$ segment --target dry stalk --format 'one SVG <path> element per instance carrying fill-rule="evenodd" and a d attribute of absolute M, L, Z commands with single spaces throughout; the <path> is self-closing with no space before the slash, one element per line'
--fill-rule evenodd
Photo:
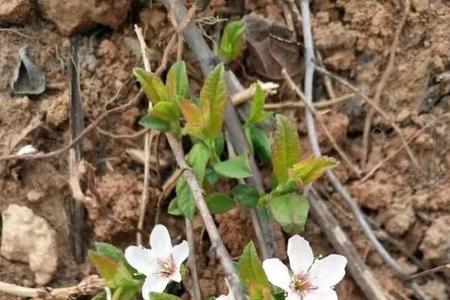
<path fill-rule="evenodd" d="M 375 104 L 380 105 L 381 97 L 384 90 L 392 72 L 394 70 L 396 54 L 401 34 L 404 26 L 408 17 L 410 9 L 410 0 L 403 0 L 404 11 L 397 27 L 394 34 L 394 38 L 391 46 L 390 51 L 388 62 L 385 70 L 376 88 L 375 95 L 373 101 Z M 367 161 L 369 149 L 369 143 L 371 127 L 372 120 L 376 112 L 370 107 L 366 116 L 364 127 L 363 136 L 363 144 L 362 155 L 361 160 L 362 168 L 365 169 Z M 419 169 L 419 165 L 412 152 L 409 148 L 406 148 L 413 162 L 417 169 Z"/>

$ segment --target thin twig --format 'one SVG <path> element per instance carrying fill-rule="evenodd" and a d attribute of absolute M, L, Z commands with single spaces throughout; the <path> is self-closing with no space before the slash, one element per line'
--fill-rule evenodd
<path fill-rule="evenodd" d="M 379 241 L 370 227 L 363 213 L 342 184 L 330 169 L 329 170 L 325 173 L 336 190 L 343 198 L 351 209 L 356 219 L 363 231 L 378 253 L 386 263 L 404 283 L 408 276 Z M 303 31 L 305 50 L 305 97 L 310 100 L 312 99 L 312 92 L 314 71 L 320 69 L 314 63 L 314 48 L 311 30 L 310 17 L 309 0 L 299 0 L 303 18 Z M 313 116 L 311 110 L 305 109 L 305 115 L 308 131 L 308 136 L 313 152 L 316 156 L 320 156 L 321 152 L 317 137 Z M 427 299 L 426 295 L 418 289 L 416 284 L 413 280 L 410 284 L 416 295 L 422 299 Z M 379 299 L 373 291 L 369 291 L 365 286 L 362 290 L 369 297 L 368 292 L 370 292 L 371 299 Z M 359 282 L 358 275 L 353 274 L 356 281 Z M 377 284 L 377 289 L 380 287 Z"/>
<path fill-rule="evenodd" d="M 380 108 L 377 104 L 366 95 L 347 81 L 341 77 L 337 75 L 332 73 L 326 69 L 315 64 L 315 69 L 316 71 L 337 81 L 351 90 L 362 97 L 364 101 L 368 104 L 377 112 L 389 123 L 400 138 L 409 156 L 417 168 L 419 166 L 416 159 L 403 134 L 401 130 L 395 122 L 388 116 L 384 110 Z"/>
<path fill-rule="evenodd" d="M 77 143 L 81 140 L 94 129 L 106 118 L 111 114 L 121 112 L 126 110 L 130 108 L 136 104 L 142 96 L 143 94 L 142 90 L 140 90 L 139 93 L 134 96 L 132 100 L 124 104 L 108 110 L 103 113 L 88 126 L 71 142 L 65 146 L 57 150 L 51 152 L 32 155 L 8 155 L 0 157 L 0 161 L 15 159 L 20 160 L 30 160 L 51 158 L 62 154 L 70 149 Z"/>
<path fill-rule="evenodd" d="M 316 109 L 323 109 L 328 108 L 332 106 L 346 102 L 349 100 L 353 99 L 355 95 L 354 93 L 350 93 L 327 101 L 321 101 L 312 103 L 313 107 Z M 273 103 L 269 103 L 265 104 L 264 108 L 269 110 L 284 109 L 295 108 L 302 109 L 306 106 L 304 102 L 292 101 L 285 101 L 287 102 Z"/>
<path fill-rule="evenodd" d="M 193 194 L 195 202 L 207 231 L 213 248 L 219 258 L 227 278 L 229 280 L 231 289 L 234 296 L 237 300 L 244 300 L 240 282 L 231 257 L 224 245 L 214 221 L 214 220 L 208 209 L 202 190 L 192 170 L 187 163 L 180 143 L 176 137 L 170 133 L 166 133 L 167 139 L 177 162 L 178 166 L 182 169 L 186 169 L 183 175 L 185 178 Z"/>
<path fill-rule="evenodd" d="M 138 227 L 136 233 L 136 240 L 138 245 L 142 245 L 142 235 L 146 209 L 149 198 L 149 191 L 148 184 L 149 186 L 150 166 L 150 160 L 151 152 L 150 154 L 151 143 L 153 139 L 153 132 L 146 132 L 144 139 L 144 177 L 142 194 L 140 206 L 140 211 L 138 223 Z M 149 72 L 151 71 L 151 66 L 148 58 L 147 51 L 147 46 L 143 35 L 142 30 L 138 25 L 134 25 L 136 35 L 139 41 L 142 56 L 145 70 Z M 152 107 L 152 101 L 148 101 L 149 105 L 149 111 Z"/>
<path fill-rule="evenodd" d="M 96 293 L 103 289 L 106 285 L 105 281 L 96 275 L 91 275 L 77 285 L 76 286 L 61 288 L 52 289 L 50 288 L 33 288 L 25 287 L 0 281 L 0 292 L 20 297 L 34 298 L 38 299 L 47 300 L 63 300 L 70 299 L 76 295 L 91 295 Z"/>
<path fill-rule="evenodd" d="M 254 96 L 256 88 L 255 85 L 250 86 L 250 87 L 236 93 L 231 96 L 231 101 L 234 105 L 238 105 L 243 103 L 249 100 Z M 279 86 L 278 84 L 271 82 L 260 82 L 259 84 L 262 90 L 266 92 L 267 94 L 272 95 L 276 94 Z"/>
<path fill-rule="evenodd" d="M 301 100 L 306 104 L 307 108 L 312 114 L 318 122 L 325 134 L 327 136 L 334 148 L 346 163 L 353 172 L 360 178 L 362 171 L 354 164 L 337 143 L 333 136 L 327 127 L 325 123 L 320 114 L 318 114 L 313 105 L 307 97 L 301 91 L 295 84 L 292 79 L 286 71 L 284 68 L 281 73 L 290 86 L 292 90 L 294 90 Z"/>
<path fill-rule="evenodd" d="M 181 176 L 185 170 L 186 169 L 176 169 L 172 174 L 165 182 L 162 187 L 162 190 L 158 198 L 154 222 L 155 225 L 159 223 L 159 218 L 161 211 L 161 203 L 170 193 L 175 187 L 178 180 Z"/>
<path fill-rule="evenodd" d="M 112 133 L 101 128 L 102 127 L 97 127 L 96 130 L 101 134 L 113 139 L 135 139 L 140 137 L 149 131 L 147 128 L 145 128 L 134 133 L 130 134 L 118 134 Z"/>
<path fill-rule="evenodd" d="M 202 299 L 197 267 L 196 260 L 194 232 L 191 220 L 188 219 L 190 218 L 185 218 L 186 232 L 187 239 L 189 247 L 189 253 L 192 255 L 189 255 L 188 260 L 189 267 L 191 272 L 193 292 L 193 299 Z"/>
<path fill-rule="evenodd" d="M 402 31 L 408 17 L 410 9 L 410 0 L 403 0 L 404 10 L 402 16 L 398 25 L 395 31 L 394 38 L 390 49 L 390 53 L 388 62 L 385 70 L 377 86 L 373 102 L 378 105 L 380 104 L 381 96 L 390 77 L 395 65 L 396 52 L 398 47 L 399 42 Z M 376 112 L 370 107 L 366 116 L 363 133 L 362 155 L 361 160 L 362 168 L 365 169 L 367 161 L 369 149 L 369 142 L 371 127 L 372 120 Z M 413 161 L 417 168 L 420 168 L 411 151 L 410 155 Z"/>
<path fill-rule="evenodd" d="M 404 150 L 405 146 L 406 145 L 402 145 L 402 146 L 382 160 L 369 171 L 361 180 L 361 182 L 365 182 L 366 181 L 380 168 L 387 162 L 396 156 Z M 407 144 L 409 144 L 419 137 L 425 130 L 433 126 L 444 119 L 450 117 L 450 113 L 447 113 L 431 121 L 425 125 L 419 130 L 407 141 Z"/>
<path fill-rule="evenodd" d="M 448 264 L 441 265 L 424 271 L 414 274 L 409 277 L 409 280 L 413 280 L 427 276 L 428 276 L 437 272 L 445 271 L 450 269 L 450 263 L 446 263 Z"/>

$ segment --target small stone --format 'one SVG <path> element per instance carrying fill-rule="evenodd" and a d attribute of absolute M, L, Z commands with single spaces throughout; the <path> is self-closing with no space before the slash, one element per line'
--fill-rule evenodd
<path fill-rule="evenodd" d="M 30 0 L 9 0 L 5 1 L 0 1 L 0 22 L 3 22 L 13 24 L 22 24 L 25 22 L 31 11 L 32 7 Z"/>
<path fill-rule="evenodd" d="M 51 0 L 38 0 L 37 3 L 41 12 L 43 17 L 54 23 L 59 31 L 65 35 L 69 35 L 93 29 L 98 25 L 108 26 L 116 29 L 121 26 L 126 19 L 132 0 L 73 0 L 69 1 Z"/>
<path fill-rule="evenodd" d="M 408 202 L 396 202 L 389 207 L 389 209 L 385 213 L 386 218 L 385 225 L 386 231 L 394 235 L 401 235 L 405 233 L 410 227 L 415 220 L 415 215 L 412 206 L 404 203 Z"/>
<path fill-rule="evenodd" d="M 32 210 L 26 207 L 13 204 L 3 211 L 2 216 L 3 225 L 2 230 L 2 238 L 0 251 L 1 255 L 8 259 L 28 263 L 32 272 L 34 272 L 36 285 L 45 285 L 49 283 L 56 271 L 58 263 L 57 264 L 58 256 L 57 251 L 56 234 L 55 230 L 50 226 L 46 220 L 41 217 L 34 214 Z"/>
<path fill-rule="evenodd" d="M 37 202 L 42 199 L 45 195 L 45 193 L 41 191 L 34 190 L 30 190 L 27 194 L 27 200 L 31 202 Z"/>
<path fill-rule="evenodd" d="M 346 70 L 350 69 L 355 60 L 355 55 L 353 50 L 346 50 L 342 51 L 338 51 L 334 53 L 330 56 L 325 58 L 324 61 L 325 65 L 330 67 L 335 70 Z"/>
<path fill-rule="evenodd" d="M 447 288 L 446 284 L 440 280 L 432 280 L 421 286 L 421 288 L 428 296 L 431 296 L 431 299 L 436 300 L 449 300 L 447 291 L 446 293 Z"/>
<path fill-rule="evenodd" d="M 401 123 L 402 122 L 403 122 L 410 118 L 411 114 L 409 110 L 407 109 L 402 109 L 398 114 L 396 117 L 396 121 Z"/>
<path fill-rule="evenodd" d="M 431 225 L 426 232 L 423 240 L 419 248 L 422 252 L 425 259 L 434 262 L 438 264 L 450 261 L 450 215 L 446 215 L 438 218 L 433 221 Z"/>

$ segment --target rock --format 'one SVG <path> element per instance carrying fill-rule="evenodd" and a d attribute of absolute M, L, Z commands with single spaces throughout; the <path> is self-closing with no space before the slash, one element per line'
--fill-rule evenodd
<path fill-rule="evenodd" d="M 408 202 L 396 202 L 392 205 L 388 207 L 390 208 L 384 213 L 386 219 L 384 223 L 386 231 L 394 235 L 401 235 L 405 233 L 410 227 L 415 220 L 415 216 L 414 211 L 411 205 L 405 204 Z"/>
<path fill-rule="evenodd" d="M 426 232 L 423 240 L 419 248 L 422 252 L 425 259 L 434 262 L 438 264 L 450 261 L 450 215 L 445 215 L 447 216 L 442 216 L 434 220 L 431 225 Z"/>
<path fill-rule="evenodd" d="M 431 299 L 436 300 L 449 300 L 448 295 L 446 291 L 447 289 L 447 285 L 443 282 L 440 280 L 433 280 L 429 281 L 425 284 L 420 286 L 421 289 L 429 296 L 431 296 Z"/>
<path fill-rule="evenodd" d="M 70 1 L 50 0 L 38 0 L 37 2 L 43 17 L 54 23 L 60 32 L 66 35 L 70 35 L 76 33 L 92 29 L 98 24 L 111 27 L 117 29 L 126 19 L 132 0 L 74 0 Z"/>
<path fill-rule="evenodd" d="M 41 217 L 34 214 L 32 210 L 26 207 L 12 204 L 2 213 L 3 226 L 2 230 L 1 255 L 8 259 L 28 263 L 32 272 L 34 272 L 36 285 L 45 285 L 49 283 L 57 269 L 57 252 L 56 233 L 54 229 Z"/>
<path fill-rule="evenodd" d="M 329 56 L 324 59 L 324 64 L 334 70 L 346 70 L 350 69 L 355 60 L 354 50 L 341 50 L 343 51 L 338 51 Z"/>
<path fill-rule="evenodd" d="M 25 22 L 31 11 L 32 7 L 30 0 L 9 0 L 5 1 L 0 1 L 0 22 L 8 23 L 13 24 L 22 24 Z"/>

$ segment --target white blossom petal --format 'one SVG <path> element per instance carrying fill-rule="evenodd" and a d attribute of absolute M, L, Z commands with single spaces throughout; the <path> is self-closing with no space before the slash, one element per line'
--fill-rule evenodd
<path fill-rule="evenodd" d="M 338 300 L 338 297 L 336 293 L 333 289 L 329 288 L 322 288 L 324 289 L 320 289 L 314 290 L 310 292 L 305 295 L 304 300 Z"/>
<path fill-rule="evenodd" d="M 125 257 L 128 263 L 135 269 L 139 272 L 147 276 L 148 276 L 154 273 L 158 270 L 158 265 L 150 250 L 141 247 L 133 246 L 129 246 L 125 251 Z"/>
<path fill-rule="evenodd" d="M 169 282 L 169 278 L 155 275 L 151 275 L 147 277 L 146 276 L 144 283 L 142 287 L 142 295 L 145 300 L 149 300 L 150 298 L 150 293 L 153 292 L 162 293 L 165 289 L 167 285 Z"/>
<path fill-rule="evenodd" d="M 153 229 L 150 236 L 150 244 L 152 253 L 155 257 L 160 258 L 167 258 L 171 255 L 172 247 L 171 239 L 167 228 L 163 225 L 157 224 Z"/>
<path fill-rule="evenodd" d="M 342 280 L 345 275 L 345 268 L 347 260 L 343 255 L 332 254 L 322 259 L 316 261 L 312 266 L 309 273 L 313 284 L 321 289 L 329 288 L 332 287 Z"/>
<path fill-rule="evenodd" d="M 274 258 L 264 260 L 263 264 L 263 268 L 266 274 L 269 281 L 274 285 L 286 291 L 290 291 L 289 287 L 291 279 L 289 273 L 288 269 L 278 258 Z"/>
<path fill-rule="evenodd" d="M 29 144 L 30 145 L 26 145 L 20 148 L 16 154 L 19 155 L 29 155 L 37 153 L 38 151 L 33 145 Z"/>
<path fill-rule="evenodd" d="M 298 235 L 293 235 L 288 241 L 287 252 L 289 259 L 291 269 L 294 274 L 305 274 L 313 263 L 314 257 L 313 252 L 308 241 Z"/>
<path fill-rule="evenodd" d="M 285 300 L 303 300 L 299 294 L 294 291 L 289 291 L 287 295 Z"/>
<path fill-rule="evenodd" d="M 177 267 L 177 268 L 185 261 L 189 254 L 189 246 L 187 242 L 185 241 L 184 241 L 179 244 L 173 247 L 172 252 L 172 256 Z"/>

